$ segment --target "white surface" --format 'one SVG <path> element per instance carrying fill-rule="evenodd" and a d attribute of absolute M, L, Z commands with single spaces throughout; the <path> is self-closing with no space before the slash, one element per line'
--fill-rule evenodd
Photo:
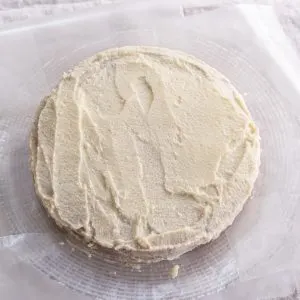
<path fill-rule="evenodd" d="M 27 21 L 21 24 L 6 25 L 0 35 L 0 72 L 1 84 L 0 155 L 3 161 L 0 182 L 0 290 L 5 299 L 18 299 L 22 297 L 30 299 L 69 299 L 96 299 L 134 298 L 139 299 L 196 299 L 211 294 L 207 299 L 266 299 L 291 295 L 296 299 L 299 287 L 300 235 L 299 195 L 300 165 L 300 144 L 299 93 L 295 79 L 300 66 L 295 39 L 286 36 L 285 27 L 282 31 L 272 6 L 213 6 L 208 8 L 184 9 L 176 2 L 172 4 L 140 4 L 132 6 L 115 6 L 92 10 L 82 15 L 75 14 L 57 17 Z M 28 134 L 38 102 L 58 81 L 62 73 L 80 60 L 102 49 L 127 44 L 139 44 L 156 45 L 180 49 L 198 56 L 225 74 L 245 96 L 249 108 L 260 129 L 262 138 L 262 161 L 261 172 L 253 197 L 232 227 L 216 241 L 185 255 L 174 263 L 166 262 L 133 270 L 110 262 L 108 253 L 102 256 L 96 253 L 89 261 L 84 249 L 72 242 L 59 245 L 64 236 L 59 233 L 46 217 L 34 195 L 28 164 Z M 168 272 L 173 264 L 180 264 L 180 274 L 176 280 L 168 280 Z"/>

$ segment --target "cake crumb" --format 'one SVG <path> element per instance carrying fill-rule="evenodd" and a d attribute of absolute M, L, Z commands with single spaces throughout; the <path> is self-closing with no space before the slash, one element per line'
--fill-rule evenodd
<path fill-rule="evenodd" d="M 147 239 L 143 237 L 136 237 L 135 240 L 140 247 L 144 249 L 150 249 L 151 247 L 151 246 Z"/>
<path fill-rule="evenodd" d="M 173 279 L 175 279 L 178 275 L 180 266 L 179 265 L 175 265 L 170 269 L 169 274 L 169 276 Z"/>
<path fill-rule="evenodd" d="M 91 248 L 95 245 L 93 244 L 95 243 L 91 242 L 86 245 L 90 248 Z"/>
<path fill-rule="evenodd" d="M 66 244 L 62 241 L 58 243 L 60 244 L 58 245 L 61 245 L 62 246 Z"/>
<path fill-rule="evenodd" d="M 88 257 L 89 259 L 93 256 L 92 255 L 91 253 L 88 253 Z"/>

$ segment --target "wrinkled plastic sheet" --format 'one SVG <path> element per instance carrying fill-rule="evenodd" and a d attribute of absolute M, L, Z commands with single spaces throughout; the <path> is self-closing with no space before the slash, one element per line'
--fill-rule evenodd
<path fill-rule="evenodd" d="M 85 13 L 37 19 L 5 27 L 0 33 L 0 142 L 0 289 L 1 299 L 185 299 L 256 299 L 292 296 L 297 297 L 300 283 L 300 212 L 299 207 L 300 193 L 300 122 L 299 79 L 300 62 L 295 49 L 279 24 L 272 7 L 267 5 L 195 5 L 174 1 L 169 4 L 156 2 L 135 4 L 118 5 L 86 11 Z M 260 174 L 251 198 L 232 226 L 225 231 L 217 240 L 196 249 L 171 262 L 167 261 L 151 265 L 131 267 L 116 263 L 112 254 L 89 249 L 60 232 L 48 217 L 35 195 L 29 167 L 28 139 L 35 112 L 40 101 L 57 84 L 63 73 L 83 59 L 101 50 L 124 45 L 153 45 L 183 50 L 200 58 L 226 75 L 243 95 L 261 133 L 262 152 Z M 170 268 L 176 264 L 180 265 L 179 277 L 171 281 L 168 275 Z"/>

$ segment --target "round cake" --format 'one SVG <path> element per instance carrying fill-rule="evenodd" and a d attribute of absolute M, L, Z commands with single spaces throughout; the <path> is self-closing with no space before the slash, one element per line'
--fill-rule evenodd
<path fill-rule="evenodd" d="M 100 246 L 111 249 L 136 261 L 149 262 L 175 258 L 199 245 L 204 244 L 218 237 L 222 231 L 232 223 L 249 197 L 258 174 L 260 159 L 260 142 L 259 133 L 241 96 L 228 80 L 216 70 L 192 56 L 181 52 L 162 48 L 132 46 L 107 50 L 90 57 L 65 74 L 58 86 L 42 102 L 38 110 L 30 141 L 31 153 L 31 164 L 36 192 L 49 214 L 60 227 Z"/>

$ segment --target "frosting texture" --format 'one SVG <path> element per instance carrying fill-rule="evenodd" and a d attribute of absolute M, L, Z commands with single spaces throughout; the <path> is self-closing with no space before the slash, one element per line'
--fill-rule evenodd
<path fill-rule="evenodd" d="M 135 260 L 152 261 L 173 258 L 215 238 L 233 221 L 250 195 L 258 172 L 260 157 L 259 133 L 241 96 L 224 76 L 198 59 L 178 51 L 148 47 L 125 47 L 102 52 L 82 62 L 71 71 L 65 74 L 58 86 L 41 104 L 31 138 L 32 166 L 37 194 L 50 214 L 59 225 L 82 236 L 86 239 L 102 246 L 129 253 Z"/>

